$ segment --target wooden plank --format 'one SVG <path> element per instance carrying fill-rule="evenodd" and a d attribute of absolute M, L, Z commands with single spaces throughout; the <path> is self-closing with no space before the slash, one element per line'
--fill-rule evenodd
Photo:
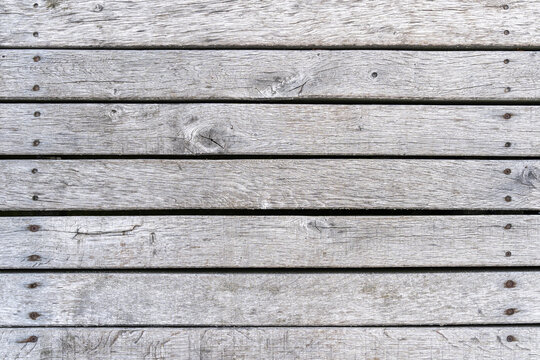
<path fill-rule="evenodd" d="M 38 325 L 42 326 L 108 325 L 115 326 L 131 325 L 194 326 L 205 325 L 266 326 L 285 325 L 312 326 L 343 325 L 359 326 L 363 325 L 498 324 L 536 323 L 540 321 L 540 271 L 473 272 L 395 272 L 259 273 L 218 273 L 185 272 L 179 273 L 120 273 L 100 272 L 78 273 L 0 273 L 0 326 Z"/>
<path fill-rule="evenodd" d="M 152 216 L 42 217 L 0 218 L 0 268 L 11 269 L 36 268 L 108 268 L 287 267 L 390 267 L 431 266 L 540 266 L 540 216 L 503 215 L 499 216 L 397 216 L 393 217 L 317 216 Z"/>
<path fill-rule="evenodd" d="M 129 360 L 146 358 L 159 359 L 228 360 L 239 359 L 283 360 L 302 359 L 347 360 L 360 359 L 431 359 L 436 360 L 459 359 L 507 360 L 532 359 L 540 357 L 540 327 L 517 327 L 391 328 L 190 328 L 22 328 L 0 329 L 0 337 L 4 345 L 0 348 L 0 356 L 4 359 L 77 359 L 107 360 L 113 357 Z"/>
<path fill-rule="evenodd" d="M 510 52 L 450 51 L 299 51 L 230 50 L 216 51 L 192 50 L 188 51 L 48 50 L 0 50 L 3 80 L 0 84 L 0 100 L 225 100 L 229 99 L 244 100 L 344 99 L 357 100 L 501 100 L 530 101 L 539 99 L 540 58 L 537 51 Z"/>
<path fill-rule="evenodd" d="M 153 47 L 188 46 L 204 47 L 227 46 L 241 47 L 256 46 L 443 46 L 492 46 L 519 47 L 540 45 L 540 32 L 537 21 L 540 16 L 540 7 L 537 1 L 518 0 L 509 2 L 499 1 L 482 2 L 463 0 L 445 0 L 434 2 L 419 2 L 414 0 L 366 2 L 352 1 L 321 1 L 299 2 L 292 0 L 268 3 L 255 0 L 246 0 L 231 2 L 217 2 L 210 0 L 184 1 L 155 0 L 151 2 L 140 0 L 92 3 L 60 0 L 36 0 L 36 4 L 14 0 L 2 0 L 0 20 L 4 26 L 0 30 L 0 42 L 1 46 L 40 47 L 89 46 Z"/>
<path fill-rule="evenodd" d="M 540 209 L 540 162 L 535 160 L 472 160 L 354 159 L 326 159 L 200 160 L 147 160 L 3 160 L 0 175 L 0 210 L 35 210 L 172 209 L 238 209 L 242 208 L 259 209 L 345 208 L 372 209 L 404 208 L 427 209 Z"/>
<path fill-rule="evenodd" d="M 478 106 L 360 105 L 226 104 L 215 103 L 173 104 L 20 104 L 0 104 L 0 154 L 18 155 L 57 154 L 91 155 L 96 154 L 150 155 L 233 154 L 397 155 L 494 156 L 540 156 L 540 108 L 533 106 Z M 39 146 L 32 146 L 35 139 L 41 140 Z M 510 147 L 505 146 L 506 142 L 512 142 Z"/>

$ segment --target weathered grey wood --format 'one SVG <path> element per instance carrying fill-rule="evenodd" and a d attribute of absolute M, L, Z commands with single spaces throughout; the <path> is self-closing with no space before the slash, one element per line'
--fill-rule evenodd
<path fill-rule="evenodd" d="M 296 154 L 397 155 L 540 156 L 540 108 L 533 106 L 471 106 L 365 105 L 215 104 L 8 104 L 0 104 L 0 154 L 7 154 L 207 154 Z M 32 146 L 35 139 L 41 140 L 39 146 Z M 506 142 L 511 142 L 511 147 L 505 147 Z"/>
<path fill-rule="evenodd" d="M 404 272 L 363 273 L 359 272 L 301 273 L 110 273 L 105 272 L 75 273 L 0 273 L 0 326 L 39 325 L 186 325 L 254 325 L 364 325 L 497 324 L 540 323 L 540 272 L 536 271 L 477 272 Z M 508 280 L 514 281 L 508 288 Z"/>
<path fill-rule="evenodd" d="M 215 267 L 393 267 L 428 266 L 540 266 L 540 216 L 499 216 L 406 216 L 384 217 L 254 216 L 162 216 L 44 217 L 0 218 L 0 268 L 12 269 L 31 268 L 134 268 Z"/>
<path fill-rule="evenodd" d="M 231 2 L 218 2 L 210 0 L 184 1 L 155 0 L 150 2 L 142 0 L 125 1 L 83 2 L 64 0 L 36 0 L 36 4 L 14 0 L 2 0 L 1 11 L 0 45 L 5 46 L 41 47 L 48 46 L 112 46 L 135 47 L 200 46 L 204 47 L 221 46 L 465 46 L 540 46 L 540 31 L 538 25 L 540 7 L 537 1 L 518 0 L 509 2 L 499 1 L 484 2 L 461 0 L 446 0 L 434 2 L 420 2 L 412 0 L 367 2 L 352 1 L 321 1 L 299 2 L 292 0 L 265 2 L 246 0 Z"/>
<path fill-rule="evenodd" d="M 255 208 L 264 209 L 287 208 L 373 208 L 472 209 L 540 209 L 540 162 L 536 160 L 424 160 L 400 159 L 340 159 L 186 160 L 5 160 L 1 162 L 0 183 L 0 210 L 113 209 L 184 209 L 203 208 L 220 209 Z"/>
<path fill-rule="evenodd" d="M 332 99 L 396 100 L 538 100 L 540 96 L 538 81 L 540 77 L 540 57 L 536 51 L 519 52 L 441 51 L 266 51 L 259 50 L 225 51 L 206 51 L 202 50 L 182 51 L 48 50 L 0 50 L 0 61 L 3 80 L 0 84 L 0 99 L 31 100 L 160 100 L 227 99 L 250 100 L 273 99 Z"/>
<path fill-rule="evenodd" d="M 0 329 L 0 358 L 5 359 L 75 359 L 108 360 L 112 358 L 120 359 L 178 359 L 211 360 L 256 359 L 281 360 L 306 359 L 338 360 L 375 359 L 446 360 L 451 359 L 516 360 L 537 359 L 540 355 L 540 327 L 473 327 L 437 328 L 241 328 L 60 328 L 48 329 L 39 328 L 29 329 L 22 328 Z"/>

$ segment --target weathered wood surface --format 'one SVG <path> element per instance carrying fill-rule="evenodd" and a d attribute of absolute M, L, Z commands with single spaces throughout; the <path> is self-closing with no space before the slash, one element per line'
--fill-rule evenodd
<path fill-rule="evenodd" d="M 367 105 L 211 104 L 14 104 L 0 104 L 0 154 L 70 154 L 85 155 L 100 154 L 149 155 L 178 154 L 182 155 L 203 154 L 294 154 L 391 155 L 501 156 L 540 156 L 540 108 L 533 106 L 472 106 Z M 35 139 L 41 140 L 39 146 L 32 146 Z M 510 148 L 504 145 L 511 141 Z"/>
<path fill-rule="evenodd" d="M 0 84 L 0 100 L 196 100 L 259 100 L 272 99 L 291 100 L 298 99 L 403 100 L 499 100 L 530 101 L 539 99 L 540 58 L 537 51 L 507 52 L 455 51 L 327 51 L 201 50 L 126 51 L 110 50 L 26 50 L 0 50 L 0 68 L 3 78 Z"/>
<path fill-rule="evenodd" d="M 178 359 L 211 360 L 256 359 L 281 360 L 306 359 L 338 360 L 375 359 L 446 360 L 450 359 L 515 360 L 537 359 L 540 355 L 540 327 L 494 327 L 414 328 L 241 328 L 62 328 L 48 329 L 36 328 L 32 329 L 16 328 L 0 330 L 0 358 L 5 359 L 89 359 L 94 360 L 127 359 Z"/>
<path fill-rule="evenodd" d="M 499 216 L 426 216 L 364 217 L 347 216 L 333 217 L 309 216 L 159 216 L 31 217 L 0 218 L 0 268 L 12 269 L 31 268 L 99 268 L 252 267 L 399 267 L 422 266 L 540 266 L 540 216 L 503 215 Z"/>
<path fill-rule="evenodd" d="M 536 160 L 462 160 L 358 159 L 198 160 L 4 160 L 0 174 L 0 210 L 117 209 L 228 209 L 251 208 L 263 209 L 342 208 L 371 208 L 376 209 L 399 208 L 432 209 L 540 209 L 540 162 Z"/>
<path fill-rule="evenodd" d="M 262 273 L 209 273 L 193 272 L 171 273 L 42 273 L 0 273 L 0 326 L 41 325 L 163 325 L 248 325 L 252 326 L 275 325 L 315 326 L 338 325 L 373 325 L 512 324 L 540 322 L 540 271 L 462 272 L 396 272 Z"/>
<path fill-rule="evenodd" d="M 142 0 L 114 2 L 82 2 L 70 0 L 38 0 L 34 3 L 15 0 L 3 0 L 0 10 L 0 44 L 4 46 L 31 47 L 99 46 L 146 47 L 192 46 L 201 47 L 230 46 L 238 47 L 259 46 L 490 46 L 520 47 L 540 45 L 540 31 L 538 25 L 540 7 L 537 1 L 492 1 L 448 0 L 433 2 L 419 2 L 414 0 L 366 2 L 352 1 L 320 1 L 301 2 L 290 0 L 269 3 L 252 0 L 229 2 L 218 2 L 210 0 L 184 1 L 155 0 L 150 2 Z"/>

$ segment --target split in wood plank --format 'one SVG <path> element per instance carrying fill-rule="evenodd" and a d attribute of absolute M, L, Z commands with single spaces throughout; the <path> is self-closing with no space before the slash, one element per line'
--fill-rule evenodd
<path fill-rule="evenodd" d="M 193 50 L 134 51 L 102 50 L 0 50 L 0 64 L 3 76 L 0 86 L 0 100 L 136 100 L 152 101 L 157 100 L 185 101 L 196 100 L 266 100 L 325 99 L 374 100 L 504 101 L 535 101 L 540 99 L 540 58 L 538 51 L 505 52 L 465 51 L 337 51 Z"/>
<path fill-rule="evenodd" d="M 504 209 L 540 210 L 540 162 L 536 160 L 421 160 L 405 159 L 332 159 L 194 160 L 147 160 L 5 160 L 1 162 L 0 183 L 0 210 L 100 210 L 175 209 L 300 209 L 308 208 L 347 209 Z"/>
<path fill-rule="evenodd" d="M 231 272 L 132 273 L 104 272 L 60 273 L 0 273 L 0 326 L 38 325 L 42 326 L 125 325 L 198 326 L 211 325 L 258 326 L 293 325 L 298 326 L 361 325 L 422 325 L 515 324 L 540 322 L 540 271 L 487 271 L 457 272 L 328 272 L 324 273 L 302 272 L 289 273 Z"/>
<path fill-rule="evenodd" d="M 145 0 L 88 2 L 68 0 L 36 0 L 34 6 L 32 1 L 3 0 L 0 21 L 3 25 L 0 29 L 0 44 L 5 47 L 117 47 L 170 47 L 174 46 L 211 47 L 221 46 L 254 47 L 290 46 L 294 47 L 371 46 L 408 46 L 515 47 L 540 46 L 540 30 L 538 26 L 540 7 L 537 1 L 486 1 L 446 0 L 423 2 L 412 0 L 367 2 L 350 0 L 342 1 L 319 1 L 300 2 L 293 0 L 284 0 L 277 2 L 263 2 L 252 0 L 218 2 L 211 0 L 184 1 L 154 0 L 150 2 Z"/>
<path fill-rule="evenodd" d="M 390 267 L 455 266 L 540 266 L 540 216 L 499 216 L 427 216 L 363 217 L 345 216 L 331 217 L 309 216 L 152 216 L 42 217 L 0 218 L 0 268 L 9 269 L 38 268 L 52 269 L 57 268 L 194 268 L 229 267 L 233 268 L 252 267 Z"/>
<path fill-rule="evenodd" d="M 140 155 L 191 155 L 195 154 L 284 155 L 352 155 L 535 156 L 540 156 L 540 108 L 533 106 L 473 106 L 361 105 L 221 104 L 215 103 L 169 104 L 18 104 L 0 104 L 0 155 L 64 154 L 87 155 L 103 154 Z"/>
<path fill-rule="evenodd" d="M 384 360 L 395 359 L 413 360 L 426 359 L 438 360 L 453 359 L 479 359 L 488 360 L 513 359 L 534 359 L 540 356 L 540 327 L 513 327 L 391 328 L 240 328 L 32 328 L 10 328 L 0 329 L 1 348 L 0 355 L 2 359 L 23 359 L 109 360 L 113 357 L 118 359 L 135 360 L 144 358 L 161 359 L 225 360 L 241 359 L 280 360 L 306 359 L 337 360 L 376 359 Z"/>

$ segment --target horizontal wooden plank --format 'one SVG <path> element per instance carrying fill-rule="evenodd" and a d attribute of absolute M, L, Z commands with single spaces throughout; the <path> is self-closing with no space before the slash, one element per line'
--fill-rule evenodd
<path fill-rule="evenodd" d="M 117 209 L 237 209 L 241 208 L 260 209 L 344 208 L 372 209 L 403 208 L 426 209 L 540 209 L 540 162 L 536 160 L 455 160 L 371 159 L 317 159 L 209 160 L 3 160 L 0 175 L 0 210 Z"/>
<path fill-rule="evenodd" d="M 434 2 L 419 2 L 414 0 L 366 2 L 352 1 L 312 1 L 304 3 L 291 0 L 269 3 L 252 0 L 229 2 L 217 2 L 210 0 L 184 1 L 155 0 L 151 2 L 141 0 L 93 3 L 57 0 L 36 0 L 36 4 L 15 0 L 2 0 L 0 20 L 4 26 L 0 30 L 0 45 L 5 46 L 43 47 L 86 46 L 97 47 L 102 46 L 145 47 L 194 46 L 201 47 L 224 46 L 443 46 L 540 46 L 540 32 L 537 21 L 540 16 L 540 7 L 537 1 L 518 0 L 509 2 L 499 1 L 482 2 L 465 0 L 446 0 Z"/>
<path fill-rule="evenodd" d="M 243 100 L 345 99 L 370 100 L 501 100 L 530 101 L 539 99 L 540 58 L 537 51 L 510 52 L 450 51 L 305 51 L 226 50 L 220 51 L 191 50 L 135 51 L 101 50 L 28 50 L 0 50 L 0 64 L 4 79 L 0 84 L 0 100 L 226 100 L 230 99 Z"/>
<path fill-rule="evenodd" d="M 156 359 L 230 360 L 237 359 L 285 360 L 302 359 L 347 360 L 360 359 L 431 359 L 435 360 L 468 359 L 498 360 L 503 359 L 533 359 L 540 356 L 540 327 L 503 327 L 401 328 L 241 328 L 29 328 L 0 329 L 0 337 L 4 345 L 0 348 L 0 356 L 4 359 L 77 359 L 108 360 L 112 358 L 131 359 L 151 358 Z"/>
<path fill-rule="evenodd" d="M 0 103 L 0 154 L 21 155 L 48 154 L 68 154 L 85 155 L 98 154 L 147 155 L 236 154 L 397 155 L 494 156 L 540 156 L 540 108 L 535 106 L 474 106 L 362 105 L 222 104 L 217 103 L 173 104 L 20 104 Z M 35 139 L 41 140 L 39 146 L 32 145 Z M 510 148 L 504 145 L 511 141 Z"/>
<path fill-rule="evenodd" d="M 355 325 L 503 324 L 540 323 L 540 271 L 490 272 L 397 272 L 368 273 L 355 272 L 303 273 L 185 273 L 100 273 L 0 273 L 0 326 L 44 325 L 164 325 L 248 325 L 252 326 L 275 325 Z"/>
<path fill-rule="evenodd" d="M 33 268 L 99 268 L 252 267 L 397 267 L 422 266 L 540 266 L 540 216 L 499 216 L 397 216 L 393 217 L 317 216 L 155 216 L 43 217 L 0 218 L 0 268 L 12 269 Z"/>

